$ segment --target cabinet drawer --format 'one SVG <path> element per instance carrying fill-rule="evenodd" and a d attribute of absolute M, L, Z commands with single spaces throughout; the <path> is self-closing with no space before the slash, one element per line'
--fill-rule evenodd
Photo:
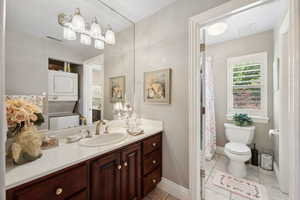
<path fill-rule="evenodd" d="M 86 165 L 84 165 L 67 171 L 53 177 L 47 179 L 47 180 L 39 182 L 24 189 L 19 190 L 14 192 L 14 196 L 13 200 L 41 200 L 43 199 L 60 200 L 68 198 L 87 187 L 87 169 Z"/>
<path fill-rule="evenodd" d="M 87 200 L 88 199 L 87 195 L 87 191 L 85 190 L 83 191 L 79 193 L 78 193 L 67 200 Z"/>
<path fill-rule="evenodd" d="M 156 135 L 148 139 L 146 139 L 143 143 L 143 151 L 144 149 L 143 154 L 145 155 L 152 152 L 153 151 L 161 147 L 162 137 L 161 139 L 161 134 L 157 134 L 159 135 Z"/>
<path fill-rule="evenodd" d="M 158 167 L 158 168 L 148 175 L 144 177 L 143 182 L 143 196 L 145 196 L 155 188 L 157 184 L 161 181 L 161 167 Z"/>
<path fill-rule="evenodd" d="M 161 149 L 160 147 L 158 150 L 152 152 L 146 156 L 144 157 L 143 164 L 144 168 L 143 170 L 143 174 L 145 175 L 152 171 L 154 169 L 161 164 L 162 160 Z"/>

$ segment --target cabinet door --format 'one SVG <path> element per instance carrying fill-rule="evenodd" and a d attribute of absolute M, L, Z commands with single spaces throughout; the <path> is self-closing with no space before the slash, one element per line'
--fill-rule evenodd
<path fill-rule="evenodd" d="M 135 144 L 130 146 L 122 151 L 122 161 L 123 167 L 122 171 L 121 184 L 122 200 L 137 200 L 141 198 L 141 145 L 139 144 Z"/>
<path fill-rule="evenodd" d="M 120 162 L 120 153 L 116 152 L 118 153 L 113 153 L 105 156 L 97 160 L 92 164 L 91 183 L 91 194 L 92 200 L 120 200 L 120 177 L 122 165 L 121 167 Z"/>
<path fill-rule="evenodd" d="M 61 100 L 58 98 L 68 98 L 72 97 L 74 98 L 79 95 L 78 94 L 78 75 L 74 73 L 60 72 L 53 71 L 49 71 L 48 91 L 49 93 L 50 98 L 53 98 L 53 100 Z"/>

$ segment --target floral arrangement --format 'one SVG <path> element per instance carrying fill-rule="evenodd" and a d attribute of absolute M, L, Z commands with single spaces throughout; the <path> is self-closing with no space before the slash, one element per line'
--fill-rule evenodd
<path fill-rule="evenodd" d="M 34 125 L 39 126 L 43 123 L 44 123 L 44 120 L 41 109 L 37 106 L 25 100 L 21 99 L 7 99 L 6 101 L 7 121 L 9 129 L 11 133 L 16 134 L 20 132 L 23 127 L 27 127 L 34 126 Z"/>
<path fill-rule="evenodd" d="M 235 114 L 233 117 L 234 123 L 235 125 L 240 126 L 249 126 L 253 124 L 253 120 L 246 114 Z"/>

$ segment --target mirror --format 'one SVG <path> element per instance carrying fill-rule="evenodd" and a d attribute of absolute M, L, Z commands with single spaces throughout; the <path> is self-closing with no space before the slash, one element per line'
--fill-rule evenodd
<path fill-rule="evenodd" d="M 41 128 L 50 130 L 80 126 L 80 116 L 84 116 L 89 123 L 105 119 L 110 120 L 114 118 L 114 104 L 119 102 L 133 104 L 134 68 L 134 24 L 98 0 L 59 0 L 45 1 L 31 0 L 25 1 L 9 0 L 7 4 L 6 55 L 6 95 L 11 96 L 20 96 L 25 98 L 40 97 L 44 99 L 42 105 L 45 122 Z"/>

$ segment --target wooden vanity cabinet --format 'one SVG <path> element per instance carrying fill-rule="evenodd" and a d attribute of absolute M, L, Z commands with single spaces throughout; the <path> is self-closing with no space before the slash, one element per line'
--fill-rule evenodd
<path fill-rule="evenodd" d="M 7 191 L 7 199 L 10 200 L 78 200 L 82 199 L 83 200 L 87 199 L 88 179 L 87 173 L 88 168 L 86 164 L 84 163 L 67 169 L 63 170 L 59 172 L 42 178 L 27 184 L 25 184 Z"/>
<path fill-rule="evenodd" d="M 122 167 L 120 158 L 120 154 L 119 152 L 115 152 L 104 156 L 100 158 L 93 162 L 92 161 L 91 172 L 91 200 L 119 200 L 120 198 L 121 185 L 120 184 L 121 173 Z"/>
<path fill-rule="evenodd" d="M 103 155 L 86 161 L 46 176 L 8 190 L 7 193 L 7 200 L 140 200 L 155 188 L 161 179 L 162 173 L 162 132 L 155 135 Z"/>
<path fill-rule="evenodd" d="M 91 200 L 139 200 L 141 197 L 141 143 L 130 145 L 119 151 L 103 156 L 96 160 L 92 163 L 91 176 Z"/>

